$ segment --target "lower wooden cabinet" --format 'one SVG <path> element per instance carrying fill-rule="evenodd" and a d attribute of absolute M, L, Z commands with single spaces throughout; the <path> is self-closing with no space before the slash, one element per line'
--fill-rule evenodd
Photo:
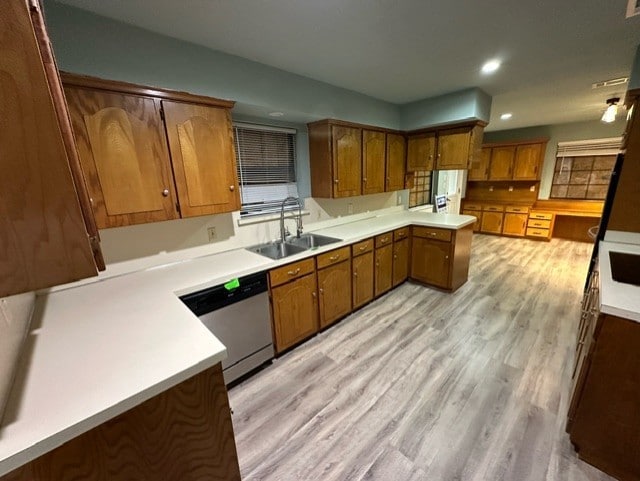
<path fill-rule="evenodd" d="M 410 277 L 415 280 L 448 290 L 454 291 L 466 282 L 468 274 L 473 227 L 470 225 L 454 231 L 446 229 L 416 226 L 412 227 Z"/>
<path fill-rule="evenodd" d="M 217 364 L 92 429 L 4 476 L 0 476 L 0 481 L 52 481 L 79 480 L 88 481 L 123 480 L 186 481 L 217 480 L 241 481 L 227 392 L 223 378 L 221 365 Z"/>
<path fill-rule="evenodd" d="M 468 215 L 472 216 L 476 218 L 476 220 L 473 225 L 473 232 L 480 232 L 480 229 L 482 214 L 481 210 L 471 210 L 465 207 L 462 211 L 463 216 L 464 215 Z"/>
<path fill-rule="evenodd" d="M 352 305 L 351 260 L 349 246 L 317 256 L 318 269 L 317 273 L 319 308 L 319 318 L 320 328 L 327 327 L 351 312 Z"/>
<path fill-rule="evenodd" d="M 318 329 L 318 311 L 316 278 L 315 269 L 303 276 L 306 261 L 314 262 L 312 258 L 274 270 L 270 272 L 272 316 L 273 321 L 275 350 L 279 353 L 316 333 Z M 295 279 L 273 288 L 274 280 L 280 278 L 281 272 L 289 273 Z"/>
<path fill-rule="evenodd" d="M 408 266 L 409 258 L 410 242 L 408 238 L 404 238 L 393 243 L 393 268 L 392 283 L 394 288 L 403 282 L 408 278 Z"/>
<path fill-rule="evenodd" d="M 580 458 L 622 481 L 636 481 L 640 479 L 640 457 L 637 450 L 640 445 L 640 381 L 638 374 L 640 368 L 640 325 L 637 321 L 598 312 L 599 300 L 596 275 L 586 293 L 578 334 L 573 388 L 568 417 L 567 430 Z"/>
<path fill-rule="evenodd" d="M 532 210 L 529 215 L 526 234 L 530 238 L 549 241 L 552 236 L 555 217 L 555 214 L 551 212 L 547 212 Z"/>
<path fill-rule="evenodd" d="M 503 226 L 504 216 L 503 212 L 499 211 L 483 211 L 482 213 L 480 231 L 484 233 L 501 234 Z"/>
<path fill-rule="evenodd" d="M 526 232 L 528 218 L 528 214 L 512 213 L 508 212 L 504 214 L 504 221 L 503 225 L 502 234 L 512 236 L 523 237 Z"/>
<path fill-rule="evenodd" d="M 353 309 L 358 308 L 371 301 L 374 297 L 374 266 L 373 239 L 369 239 L 352 245 L 352 303 Z"/>
<path fill-rule="evenodd" d="M 390 290 L 393 285 L 392 281 L 393 273 L 393 232 L 379 235 L 375 237 L 375 248 L 374 259 L 375 263 L 374 280 L 374 296 L 377 297 Z"/>

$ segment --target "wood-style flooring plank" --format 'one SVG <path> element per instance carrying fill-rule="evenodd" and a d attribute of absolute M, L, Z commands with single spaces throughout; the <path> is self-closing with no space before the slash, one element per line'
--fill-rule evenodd
<path fill-rule="evenodd" d="M 229 391 L 241 470 L 244 480 L 407 481 L 429 480 L 582 481 L 606 481 L 612 479 L 578 459 L 564 431 L 581 296 L 591 248 L 588 244 L 554 239 L 550 243 L 475 234 L 473 241 L 469 281 L 452 295 L 407 282 L 297 348 L 275 360 L 271 366 Z"/>

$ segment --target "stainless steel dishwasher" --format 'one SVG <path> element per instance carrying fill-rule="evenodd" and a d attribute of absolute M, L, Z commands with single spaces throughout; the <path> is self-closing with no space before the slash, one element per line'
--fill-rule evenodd
<path fill-rule="evenodd" d="M 227 348 L 228 356 L 222 363 L 223 373 L 226 385 L 234 381 L 272 359 L 274 355 L 268 295 L 267 272 L 261 272 L 236 279 L 227 283 L 180 297 L 190 310 L 196 314 L 203 323 Z"/>

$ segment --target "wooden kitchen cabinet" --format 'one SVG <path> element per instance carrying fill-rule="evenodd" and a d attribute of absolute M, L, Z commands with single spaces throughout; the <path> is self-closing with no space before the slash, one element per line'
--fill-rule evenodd
<path fill-rule="evenodd" d="M 354 310 L 371 301 L 374 297 L 374 256 L 373 251 L 374 239 L 367 239 L 351 246 L 352 252 L 352 297 L 353 295 L 352 305 Z"/>
<path fill-rule="evenodd" d="M 465 202 L 463 205 L 462 214 L 465 215 L 475 216 L 476 220 L 473 225 L 473 232 L 479 232 L 481 223 L 482 213 L 482 205 L 473 203 Z"/>
<path fill-rule="evenodd" d="M 524 237 L 526 233 L 528 218 L 529 216 L 528 211 L 529 211 L 528 207 L 522 206 L 506 206 L 503 222 L 502 234 L 505 235 L 519 237 Z"/>
<path fill-rule="evenodd" d="M 394 242 L 393 247 L 393 268 L 392 285 L 395 287 L 404 282 L 408 278 L 409 262 L 410 240 L 406 237 Z"/>
<path fill-rule="evenodd" d="M 513 169 L 513 180 L 538 180 L 540 177 L 540 170 L 541 164 L 544 158 L 544 148 L 547 143 L 537 143 L 533 144 L 517 145 L 516 150 Z"/>
<path fill-rule="evenodd" d="M 471 167 L 475 157 L 479 155 L 483 131 L 483 127 L 478 125 L 438 131 L 437 142 L 436 170 L 465 170 Z"/>
<path fill-rule="evenodd" d="M 375 237 L 375 246 L 374 259 L 375 263 L 374 282 L 374 296 L 377 297 L 390 290 L 393 285 L 393 233 L 389 232 Z"/>
<path fill-rule="evenodd" d="M 342 122 L 321 121 L 309 124 L 308 123 L 312 193 L 313 197 L 337 198 L 361 195 L 362 191 L 362 128 L 354 127 Z"/>
<path fill-rule="evenodd" d="M 429 132 L 410 136 L 407 139 L 407 172 L 433 170 L 434 166 L 434 157 L 436 149 L 436 132 Z"/>
<path fill-rule="evenodd" d="M 304 340 L 318 332 L 318 318 L 317 285 L 314 259 L 310 258 L 272 270 L 269 274 L 274 342 L 276 353 L 281 353 L 288 348 Z"/>
<path fill-rule="evenodd" d="M 176 208 L 175 189 L 160 111 L 161 103 L 154 98 L 66 86 L 65 91 L 69 106 L 83 171 L 86 176 L 98 227 L 105 228 L 174 219 L 180 217 Z"/>
<path fill-rule="evenodd" d="M 370 194 L 381 193 L 385 191 L 386 146 L 386 135 L 383 131 L 378 131 L 363 129 L 362 134 L 362 194 L 366 195 Z"/>
<path fill-rule="evenodd" d="M 468 173 L 468 181 L 484 181 L 488 179 L 489 173 L 489 169 L 491 154 L 491 148 L 482 148 L 478 157 L 477 161 L 473 162 L 471 167 Z"/>
<path fill-rule="evenodd" d="M 228 396 L 220 363 L 213 367 L 205 370 L 86 432 L 0 478 L 0 481 L 52 481 L 77 480 L 90 481 L 123 480 L 185 481 L 216 480 L 241 481 Z"/>
<path fill-rule="evenodd" d="M 528 217 L 526 236 L 530 238 L 541 240 L 550 241 L 552 236 L 555 219 L 555 214 L 552 212 L 548 212 L 536 210 L 531 210 Z"/>
<path fill-rule="evenodd" d="M 398 134 L 387 133 L 386 138 L 386 177 L 385 192 L 401 190 L 405 189 L 405 172 L 406 150 L 405 136 Z"/>
<path fill-rule="evenodd" d="M 233 137 L 231 114 L 228 109 L 163 100 L 162 105 L 174 176 L 176 184 L 181 216 L 188 217 L 236 211 L 240 209 L 240 202 Z"/>
<path fill-rule="evenodd" d="M 501 234 L 504 220 L 504 212 L 503 214 L 504 207 L 500 205 L 484 205 L 482 214 L 480 231 L 484 233 Z"/>
<path fill-rule="evenodd" d="M 330 325 L 351 312 L 352 305 L 351 250 L 348 246 L 316 256 L 319 305 L 319 323 L 321 329 Z"/>
<path fill-rule="evenodd" d="M 98 226 L 104 228 L 121 226 L 238 210 L 239 203 L 235 158 L 229 109 L 233 106 L 232 102 L 180 92 L 63 73 L 63 79 L 83 171 L 86 177 Z"/>
<path fill-rule="evenodd" d="M 491 155 L 488 179 L 491 180 L 512 180 L 513 176 L 513 168 L 516 150 L 516 146 L 505 146 L 503 147 L 495 147 L 491 149 Z"/>
<path fill-rule="evenodd" d="M 640 442 L 640 412 L 637 407 L 640 402 L 640 379 L 637 374 L 640 367 L 640 324 L 634 320 L 599 312 L 598 275 L 595 270 L 585 295 L 576 344 L 576 362 L 568 417 L 567 430 L 580 458 L 616 478 L 622 480 L 640 480 L 640 458 L 637 453 Z"/>
<path fill-rule="evenodd" d="M 97 275 L 97 268 L 104 269 L 97 230 L 90 206 L 85 183 L 80 167 L 59 77 L 40 9 L 36 3 L 22 0 L 6 0 L 0 3 L 0 26 L 2 50 L 0 57 L 0 159 L 3 168 L 0 177 L 0 286 L 0 297 L 40 289 Z"/>

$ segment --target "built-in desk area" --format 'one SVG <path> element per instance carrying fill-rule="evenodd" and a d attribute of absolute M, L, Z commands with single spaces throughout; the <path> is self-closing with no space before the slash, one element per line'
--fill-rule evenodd
<path fill-rule="evenodd" d="M 590 228 L 599 226 L 603 205 L 603 201 L 579 200 L 537 200 L 534 205 L 534 209 L 547 212 L 553 213 L 555 218 L 553 230 L 551 238 L 559 238 L 589 242 L 593 242 L 593 238 L 589 237 L 588 232 Z"/>

